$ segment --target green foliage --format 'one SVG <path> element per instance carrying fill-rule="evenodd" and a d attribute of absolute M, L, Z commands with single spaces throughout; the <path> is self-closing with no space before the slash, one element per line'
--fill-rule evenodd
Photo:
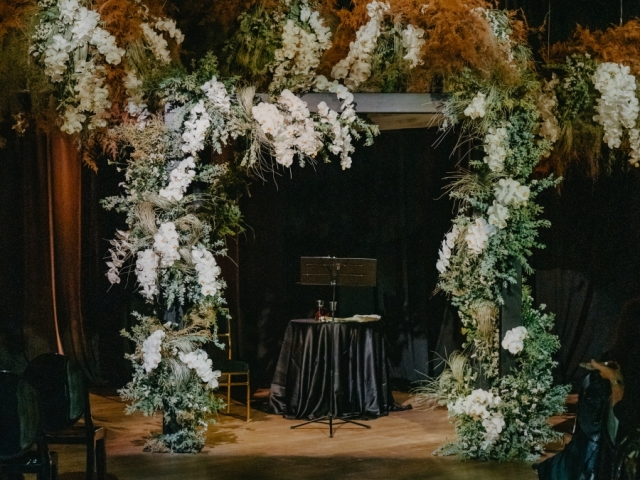
<path fill-rule="evenodd" d="M 211 416 L 225 405 L 200 379 L 194 370 L 190 369 L 177 358 L 179 354 L 192 352 L 204 344 L 215 340 L 215 310 L 200 307 L 199 311 L 185 316 L 187 326 L 183 330 L 175 331 L 162 325 L 157 318 L 144 316 L 134 313 L 139 322 L 130 332 L 122 330 L 122 336 L 134 342 L 136 346 L 135 352 L 126 356 L 132 363 L 134 371 L 132 380 L 119 392 L 123 400 L 130 402 L 127 408 L 127 414 L 139 411 L 146 416 L 154 415 L 156 411 L 162 410 L 165 424 L 174 426 L 176 431 L 169 434 L 158 434 L 149 440 L 147 448 L 152 451 L 166 451 L 186 453 L 198 453 L 204 445 L 207 425 L 215 421 Z M 162 330 L 165 334 L 161 352 L 162 359 L 158 365 L 151 373 L 147 373 L 143 367 L 142 344 L 155 330 Z"/>
<path fill-rule="evenodd" d="M 411 63 L 403 58 L 407 53 L 402 43 L 402 24 L 398 22 L 393 25 L 385 24 L 384 30 L 382 31 L 372 55 L 371 64 L 371 76 L 358 87 L 358 91 L 365 92 L 378 92 L 387 93 L 406 92 L 409 80 L 411 67 Z"/>
<path fill-rule="evenodd" d="M 239 20 L 239 27 L 234 34 L 227 42 L 224 48 L 224 54 L 226 59 L 225 68 L 228 75 L 236 75 L 265 90 L 268 83 L 269 65 L 273 63 L 275 51 L 281 46 L 282 21 L 283 13 L 278 11 L 269 11 L 258 1 L 252 9 L 240 15 Z"/>

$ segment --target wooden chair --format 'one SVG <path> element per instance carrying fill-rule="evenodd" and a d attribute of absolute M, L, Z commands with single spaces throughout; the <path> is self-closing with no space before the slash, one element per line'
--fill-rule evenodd
<path fill-rule="evenodd" d="M 227 346 L 227 359 L 223 360 L 213 360 L 213 370 L 220 370 L 222 374 L 219 384 L 220 387 L 227 387 L 227 413 L 230 413 L 231 393 L 231 386 L 246 386 L 247 399 L 246 402 L 246 422 L 250 421 L 250 400 L 251 396 L 250 389 L 250 371 L 248 363 L 240 361 L 233 361 L 231 327 L 229 319 L 227 322 L 227 331 L 224 333 L 218 333 L 218 339 L 226 340 Z M 234 381 L 233 377 L 244 376 L 246 381 Z"/>
<path fill-rule="evenodd" d="M 55 480 L 57 476 L 57 455 L 53 452 L 49 452 L 42 430 L 36 392 L 29 384 L 18 376 L 10 372 L 0 371 L 0 476 L 5 475 L 7 479 L 22 479 L 24 474 L 37 474 L 38 480 Z M 30 450 L 35 442 L 37 450 Z"/>
<path fill-rule="evenodd" d="M 96 473 L 98 480 L 104 480 L 106 476 L 106 456 L 105 439 L 106 433 L 104 427 L 95 426 L 92 419 L 89 394 L 84 375 L 77 365 L 64 356 L 56 353 L 48 353 L 39 356 L 32 360 L 25 371 L 24 376 L 37 392 L 46 440 L 47 444 L 77 444 L 86 446 L 86 480 L 93 480 Z M 76 425 L 82 416 L 84 420 L 84 425 Z"/>

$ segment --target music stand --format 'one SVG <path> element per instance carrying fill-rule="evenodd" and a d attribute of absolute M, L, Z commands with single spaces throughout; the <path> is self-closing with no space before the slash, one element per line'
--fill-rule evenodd
<path fill-rule="evenodd" d="M 334 397 L 340 392 L 336 390 L 335 379 L 334 348 L 335 331 L 336 285 L 349 286 L 376 287 L 376 274 L 377 260 L 371 259 L 324 257 L 301 257 L 301 285 L 330 285 L 332 289 L 330 340 L 331 349 L 330 354 L 330 370 L 331 376 L 330 407 L 327 415 L 290 427 L 293 429 L 313 423 L 321 423 L 328 424 L 330 428 L 330 438 L 333 438 L 333 426 L 336 418 L 341 424 L 350 423 L 370 430 L 371 426 L 347 419 L 337 419 Z"/>

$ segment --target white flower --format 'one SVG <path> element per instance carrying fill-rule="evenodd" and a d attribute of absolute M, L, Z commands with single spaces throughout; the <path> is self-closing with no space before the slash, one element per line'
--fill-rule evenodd
<path fill-rule="evenodd" d="M 482 424 L 485 430 L 484 437 L 481 447 L 484 450 L 488 449 L 499 437 L 506 424 L 503 417 L 501 413 L 496 413 L 491 416 L 487 418 L 483 419 Z"/>
<path fill-rule="evenodd" d="M 161 330 L 156 330 L 144 341 L 142 346 L 143 362 L 143 367 L 148 374 L 157 367 L 161 360 L 161 353 L 162 339 L 165 337 L 165 333 Z"/>
<path fill-rule="evenodd" d="M 483 217 L 478 217 L 468 228 L 465 240 L 470 251 L 475 254 L 480 254 L 484 250 L 489 238 L 494 234 L 496 230 L 494 226 L 489 224 Z"/>
<path fill-rule="evenodd" d="M 72 23 L 76 14 L 80 7 L 78 1 L 79 0 L 59 0 L 58 5 L 60 12 L 60 19 L 63 23 L 68 24 Z"/>
<path fill-rule="evenodd" d="M 407 54 L 403 58 L 406 60 L 410 61 L 412 68 L 422 64 L 423 62 L 419 55 L 420 55 L 420 51 L 425 42 L 423 38 L 425 32 L 422 28 L 417 28 L 412 25 L 408 25 L 401 33 L 403 47 L 407 50 Z"/>
<path fill-rule="evenodd" d="M 451 231 L 446 234 L 439 251 L 439 259 L 436 264 L 437 269 L 440 273 L 444 273 L 447 269 L 449 267 L 451 254 L 453 249 L 455 248 L 455 243 L 459 235 L 460 231 L 459 226 L 454 224 Z"/>
<path fill-rule="evenodd" d="M 640 167 L 640 131 L 635 128 L 628 130 L 629 133 L 630 151 L 631 149 L 629 163 L 635 167 Z"/>
<path fill-rule="evenodd" d="M 218 81 L 214 75 L 211 80 L 202 85 L 201 88 L 215 108 L 219 109 L 225 113 L 229 113 L 231 105 L 231 101 L 227 91 L 223 83 Z"/>
<path fill-rule="evenodd" d="M 69 54 L 73 48 L 73 44 L 59 34 L 53 36 L 51 44 L 48 45 L 44 53 L 44 63 L 45 67 L 44 71 L 46 75 L 50 77 L 52 82 L 58 82 L 63 79 L 63 75 L 66 71 L 69 58 Z"/>
<path fill-rule="evenodd" d="M 507 205 L 518 206 L 526 204 L 530 195 L 530 191 L 529 187 L 522 185 L 517 181 L 511 178 L 504 178 L 499 180 L 498 185 L 494 189 L 496 200 L 503 205 Z"/>
<path fill-rule="evenodd" d="M 208 388 L 213 389 L 218 388 L 218 379 L 221 375 L 220 370 L 212 371 L 212 362 L 205 351 L 198 349 L 194 351 L 187 353 L 180 352 L 178 356 L 180 360 L 191 369 L 196 371 L 196 373 L 204 383 L 206 383 Z"/>
<path fill-rule="evenodd" d="M 483 160 L 493 172 L 501 172 L 504 168 L 504 162 L 507 156 L 507 149 L 505 143 L 507 136 L 507 130 L 504 126 L 497 128 L 489 128 L 488 133 L 485 137 L 484 142 L 484 149 L 487 155 Z"/>
<path fill-rule="evenodd" d="M 63 117 L 63 125 L 61 126 L 61 130 L 71 135 L 82 131 L 82 123 L 86 120 L 86 116 L 78 111 L 77 107 L 67 106 L 64 113 Z"/>
<path fill-rule="evenodd" d="M 204 143 L 207 131 L 211 125 L 211 118 L 204 105 L 204 101 L 200 100 L 190 111 L 189 117 L 184 123 L 184 132 L 181 137 L 184 142 L 182 146 L 183 152 L 195 155 L 204 148 Z"/>
<path fill-rule="evenodd" d="M 286 88 L 281 94 L 276 105 L 264 102 L 252 107 L 252 113 L 262 130 L 272 142 L 272 146 L 275 156 L 276 162 L 286 167 L 290 167 L 296 153 L 309 157 L 315 157 L 322 146 L 319 135 L 315 130 L 315 125 L 305 102 L 300 99 Z"/>
<path fill-rule="evenodd" d="M 167 223 L 162 223 L 154 237 L 154 251 L 160 255 L 160 267 L 171 267 L 175 261 L 180 259 L 180 255 L 178 251 L 179 245 L 179 236 L 176 230 L 175 224 L 172 222 L 165 222 Z"/>
<path fill-rule="evenodd" d="M 136 273 L 138 281 L 142 289 L 141 293 L 147 300 L 152 300 L 155 295 L 159 293 L 156 285 L 157 277 L 157 270 L 159 257 L 151 248 L 143 251 L 139 251 L 137 255 L 138 257 L 136 264 Z"/>
<path fill-rule="evenodd" d="M 85 7 L 80 7 L 75 14 L 72 28 L 73 40 L 80 45 L 89 41 L 100 20 L 100 15 L 96 12 L 92 10 L 89 10 Z"/>
<path fill-rule="evenodd" d="M 303 3 L 300 12 L 299 21 L 289 18 L 283 26 L 282 47 L 274 52 L 275 61 L 269 66 L 273 74 L 273 80 L 269 87 L 270 91 L 278 91 L 289 85 L 292 77 L 295 81 L 296 87 L 302 89 L 313 83 L 316 69 L 325 50 L 331 47 L 331 30 L 325 26 L 317 11 L 312 11 L 307 4 Z"/>
<path fill-rule="evenodd" d="M 501 344 L 504 349 L 508 350 L 511 354 L 515 355 L 519 353 L 523 350 L 524 345 L 524 341 L 528 334 L 527 328 L 523 326 L 519 326 L 512 329 L 506 332 Z"/>
<path fill-rule="evenodd" d="M 118 48 L 115 41 L 115 37 L 105 30 L 97 26 L 92 32 L 90 41 L 98 50 L 101 54 L 105 56 L 105 60 L 107 63 L 115 65 L 120 63 L 122 58 L 126 50 Z"/>
<path fill-rule="evenodd" d="M 602 125 L 605 131 L 603 140 L 608 144 L 609 148 L 620 148 L 623 128 L 630 129 L 635 128 L 638 115 L 640 111 L 639 103 L 635 93 L 636 89 L 635 77 L 629 73 L 631 68 L 616 63 L 606 62 L 600 64 L 592 78 L 595 87 L 601 94 L 601 98 L 597 99 L 596 114 L 593 119 Z"/>
<path fill-rule="evenodd" d="M 483 92 L 478 92 L 464 111 L 464 115 L 473 119 L 480 118 L 484 117 L 486 110 L 486 96 Z"/>
<path fill-rule="evenodd" d="M 155 28 L 159 31 L 164 31 L 168 33 L 170 37 L 174 39 L 179 46 L 184 40 L 184 36 L 182 32 L 176 27 L 176 23 L 174 20 L 166 18 L 159 18 L 155 24 Z"/>
<path fill-rule="evenodd" d="M 501 229 L 505 228 L 507 225 L 506 221 L 509 217 L 509 211 L 507 207 L 501 204 L 494 200 L 493 205 L 486 211 L 489 215 L 489 223 Z"/>
<path fill-rule="evenodd" d="M 159 191 L 159 195 L 170 200 L 178 201 L 182 199 L 186 190 L 193 180 L 196 174 L 195 168 L 196 168 L 194 158 L 190 156 L 180 162 L 178 166 L 172 170 L 169 175 L 169 184 L 166 188 Z"/>
<path fill-rule="evenodd" d="M 164 64 L 168 64 L 171 60 L 170 53 L 168 49 L 168 43 L 161 34 L 156 33 L 148 23 L 142 23 L 141 26 L 146 42 L 157 60 Z"/>
<path fill-rule="evenodd" d="M 374 0 L 366 6 L 370 20 L 356 32 L 356 37 L 355 41 L 350 43 L 350 49 L 348 55 L 334 66 L 331 73 L 332 77 L 336 79 L 343 79 L 346 86 L 353 90 L 369 78 L 371 71 L 371 58 L 381 32 L 381 26 L 385 13 L 390 9 L 389 2 L 379 2 Z"/>
<path fill-rule="evenodd" d="M 220 290 L 221 286 L 220 282 L 218 278 L 221 271 L 216 262 L 211 252 L 201 247 L 199 248 L 194 246 L 192 249 L 192 257 L 198 277 L 198 282 L 201 286 L 201 293 L 205 296 L 213 296 Z"/>

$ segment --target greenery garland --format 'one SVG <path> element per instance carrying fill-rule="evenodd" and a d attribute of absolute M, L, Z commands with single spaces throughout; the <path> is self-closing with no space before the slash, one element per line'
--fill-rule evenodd
<path fill-rule="evenodd" d="M 130 31 L 116 33 L 117 22 L 85 0 L 42 0 L 29 51 L 52 84 L 35 74 L 31 89 L 53 94 L 62 129 L 78 135 L 83 148 L 100 142 L 124 171 L 124 194 L 103 200 L 104 207 L 125 213 L 129 230 L 113 239 L 108 278 L 118 284 L 121 274 L 135 273 L 143 295 L 156 308 L 156 316 L 138 316 L 139 325 L 122 334 L 136 343 L 136 351 L 128 357 L 134 365 L 134 379 L 120 392 L 134 410 L 149 414 L 163 408 L 166 422 L 178 427 L 149 444 L 151 449 L 194 452 L 202 448 L 207 420 L 222 404 L 213 394 L 217 375 L 202 348 L 207 343 L 216 343 L 216 316 L 227 315 L 222 294 L 225 285 L 213 256 L 225 255 L 223 238 L 239 230 L 241 218 L 231 186 L 238 184 L 238 167 L 255 173 L 292 164 L 294 156 L 302 165 L 338 155 L 343 169 L 350 166 L 354 137 L 371 144 L 378 129 L 355 114 L 352 91 L 403 91 L 421 84 L 441 85 L 446 95 L 443 130 L 459 126 L 462 140 L 472 146 L 468 170 L 459 170 L 449 192 L 460 208 L 439 254 L 440 287 L 459 310 L 466 338 L 464 352 L 453 354 L 443 375 L 421 391 L 426 399 L 447 405 L 457 430 L 457 440 L 440 451 L 469 457 L 502 460 L 532 458 L 555 436 L 545 418 L 562 410 L 566 387 L 553 385 L 551 371 L 559 340 L 550 333 L 554 318 L 536 308 L 525 290 L 522 326 L 500 335 L 496 322 L 504 288 L 516 281 L 515 262 L 531 275 L 528 259 L 537 243 L 537 229 L 549 226 L 535 200 L 540 191 L 558 184 L 559 179 L 539 173 L 547 158 L 587 155 L 595 166 L 601 151 L 616 162 L 628 154 L 630 165 L 640 165 L 640 136 L 635 78 L 622 61 L 602 62 L 571 45 L 567 61 L 548 64 L 549 79 L 544 80 L 534 68 L 519 24 L 510 13 L 489 9 L 485 1 L 434 3 L 436 7 L 417 10 L 411 2 L 371 2 L 339 16 L 355 34 L 347 51 L 343 34 L 340 49 L 331 48 L 331 32 L 321 19 L 319 6 L 305 0 L 259 3 L 240 17 L 237 31 L 226 43 L 223 79 L 215 55 L 207 55 L 190 74 L 176 58 L 183 35 L 159 8 L 149 9 L 139 0 L 131 0 Z M 296 95 L 311 90 L 334 92 L 343 103 L 339 112 L 324 106 L 312 114 Z M 212 163 L 199 158 L 207 147 L 219 153 L 223 146 L 241 137 L 247 147 L 237 163 Z M 513 374 L 498 376 L 499 348 L 508 349 L 519 366 Z M 192 304 L 180 324 L 162 323 L 162 311 Z M 345 55 L 330 67 L 336 82 L 317 74 L 326 51 L 333 59 L 338 51 Z M 258 97 L 243 79 L 269 89 L 269 100 Z M 28 118 L 21 113 L 13 116 L 18 135 L 27 128 Z M 467 29 L 478 36 L 476 43 L 458 41 Z M 475 388 L 480 373 L 491 385 L 486 390 Z M 439 54 L 431 71 L 427 52 Z M 447 38 L 444 50 L 434 32 Z M 606 32 L 601 38 L 616 38 L 617 32 Z M 95 167 L 90 154 L 83 159 Z M 637 21 L 627 28 L 634 33 Z"/>

